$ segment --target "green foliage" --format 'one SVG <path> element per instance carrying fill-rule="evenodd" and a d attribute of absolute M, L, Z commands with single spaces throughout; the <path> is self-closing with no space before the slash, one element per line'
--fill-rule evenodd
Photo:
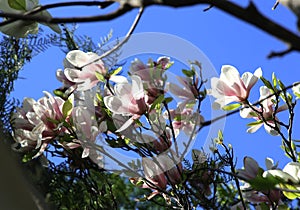
<path fill-rule="evenodd" d="M 26 11 L 26 4 L 25 0 L 8 0 L 8 5 L 12 8 L 17 10 L 21 10 Z"/>

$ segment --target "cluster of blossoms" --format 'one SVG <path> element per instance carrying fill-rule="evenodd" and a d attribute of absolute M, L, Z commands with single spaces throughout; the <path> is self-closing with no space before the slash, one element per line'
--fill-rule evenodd
<path fill-rule="evenodd" d="M 183 168 L 181 162 L 184 155 L 179 151 L 176 139 L 182 130 L 187 136 L 195 137 L 196 129 L 204 119 L 194 107 L 199 99 L 200 79 L 193 69 L 188 77 L 177 77 L 178 81 L 184 88 L 180 87 L 172 81 L 168 81 L 166 72 L 173 64 L 168 57 L 161 57 L 154 61 L 150 61 L 146 64 L 136 58 L 131 64 L 128 79 L 120 74 L 122 68 L 110 69 L 99 59 L 97 54 L 90 52 L 86 53 L 79 50 L 75 50 L 68 53 L 63 63 L 65 69 L 57 69 L 56 78 L 61 82 L 63 86 L 53 92 L 58 96 L 53 96 L 49 93 L 44 97 L 36 101 L 32 99 L 25 99 L 22 107 L 13 115 L 14 125 L 14 138 L 24 148 L 33 148 L 39 151 L 32 154 L 33 158 L 42 154 L 50 143 L 55 141 L 66 149 L 81 149 L 83 158 L 88 157 L 93 160 L 101 167 L 105 167 L 106 150 L 98 151 L 104 145 L 97 145 L 99 138 L 105 138 L 107 144 L 113 147 L 122 148 L 125 144 L 127 148 L 135 147 L 146 153 L 142 155 L 142 173 L 130 179 L 134 184 L 144 181 L 143 186 L 154 190 L 150 197 L 166 189 L 168 183 L 174 185 L 180 182 Z M 172 104 L 172 99 L 164 97 L 166 93 L 171 93 L 176 95 L 180 98 L 180 102 Z"/>
<path fill-rule="evenodd" d="M 194 66 L 190 70 L 184 70 L 185 77 L 176 76 L 177 81 L 169 81 L 167 71 L 173 64 L 168 57 L 161 57 L 154 61 L 150 61 L 146 64 L 136 58 L 131 64 L 128 79 L 120 74 L 121 68 L 112 69 L 107 67 L 103 61 L 98 59 L 98 55 L 91 52 L 86 53 L 79 50 L 75 50 L 68 53 L 64 61 L 64 69 L 58 69 L 56 75 L 62 86 L 54 92 L 56 97 L 45 91 L 45 96 L 36 101 L 29 98 L 25 99 L 22 107 L 17 109 L 13 116 L 14 130 L 13 134 L 15 140 L 24 150 L 33 151 L 31 156 L 35 158 L 44 153 L 52 142 L 56 142 L 65 149 L 80 150 L 82 158 L 89 158 L 98 164 L 100 168 L 105 168 L 107 159 L 113 160 L 120 165 L 134 166 L 130 174 L 130 181 L 137 186 L 154 190 L 147 198 L 151 198 L 158 194 L 163 195 L 165 199 L 169 200 L 168 188 L 180 184 L 184 179 L 185 172 L 182 163 L 187 151 L 179 146 L 187 147 L 196 136 L 204 121 L 200 108 L 201 103 L 207 93 L 216 98 L 212 108 L 218 109 L 231 110 L 241 107 L 239 115 L 243 118 L 253 118 L 255 122 L 250 123 L 247 132 L 252 133 L 256 131 L 263 125 L 268 133 L 272 135 L 278 135 L 280 131 L 280 124 L 276 114 L 289 108 L 290 103 L 287 99 L 285 105 L 279 106 L 279 99 L 273 94 L 277 89 L 263 80 L 261 68 L 257 69 L 254 73 L 246 72 L 241 76 L 235 67 L 227 65 L 222 67 L 220 78 L 211 78 L 211 90 L 201 90 L 204 80 L 196 73 Z M 248 183 L 241 187 L 244 198 L 251 203 L 259 203 L 263 202 L 269 205 L 279 205 L 282 201 L 281 191 L 287 197 L 293 199 L 299 197 L 300 188 L 294 185 L 299 184 L 300 178 L 298 174 L 300 165 L 294 162 L 287 165 L 283 170 L 279 170 L 269 158 L 267 162 L 267 171 L 260 168 L 254 159 L 246 157 L 244 161 L 245 168 L 237 171 L 238 178 Z M 197 188 L 206 196 L 210 196 L 213 181 L 216 176 L 213 170 L 203 170 L 197 173 L 202 177 L 191 176 L 189 184 Z M 125 163 L 109 154 L 108 148 L 119 148 L 134 152 L 141 158 L 140 162 Z M 266 86 L 260 87 L 259 103 L 251 104 L 249 100 L 250 91 L 261 77 Z M 208 159 L 201 160 L 197 157 L 193 164 L 206 166 Z M 295 84 L 293 91 L 296 96 L 300 97 L 299 84 Z M 167 93 L 175 95 L 179 100 L 174 102 L 174 97 L 166 97 Z M 257 186 L 262 182 L 271 183 L 264 186 Z M 201 69 L 199 62 L 192 63 Z M 100 145 L 99 139 L 105 139 Z M 184 142 L 179 140 L 184 135 Z M 129 172 L 122 169 L 121 173 Z"/>

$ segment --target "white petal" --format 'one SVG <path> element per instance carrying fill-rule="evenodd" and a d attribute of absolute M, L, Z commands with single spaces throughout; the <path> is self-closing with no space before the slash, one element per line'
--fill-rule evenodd
<path fill-rule="evenodd" d="M 254 76 L 258 77 L 258 78 L 262 77 L 262 70 L 263 69 L 259 68 L 255 70 L 257 71 L 254 72 Z"/>
<path fill-rule="evenodd" d="M 112 82 L 119 83 L 128 83 L 128 81 L 126 77 L 119 75 L 114 75 L 110 77 L 110 79 Z"/>
<path fill-rule="evenodd" d="M 287 164 L 283 169 L 283 171 L 289 174 L 297 180 L 298 183 L 300 180 L 300 163 L 296 162 L 291 162 Z"/>
<path fill-rule="evenodd" d="M 273 169 L 274 165 L 274 163 L 273 159 L 269 158 L 268 156 L 265 160 L 265 164 L 267 169 L 269 170 Z"/>
<path fill-rule="evenodd" d="M 264 127 L 267 132 L 271 135 L 276 136 L 280 134 L 274 129 L 265 123 L 264 122 Z M 274 123 L 268 122 L 268 124 L 271 124 L 269 125 L 274 126 Z"/>
<path fill-rule="evenodd" d="M 248 133 L 253 133 L 257 131 L 262 125 L 262 123 L 257 125 L 252 126 L 249 128 L 247 130 Z"/>
<path fill-rule="evenodd" d="M 271 175 L 271 176 L 278 177 L 282 179 L 287 182 L 290 182 L 297 183 L 297 181 L 294 177 L 287 173 L 280 170 L 276 170 L 277 169 L 273 170 L 270 170 L 266 171 L 263 173 L 263 177 L 267 177 Z"/>
<path fill-rule="evenodd" d="M 77 67 L 80 67 L 86 65 L 88 63 L 89 57 L 87 54 L 82 51 L 78 50 L 72 50 L 74 51 L 70 51 L 66 56 L 66 59 L 73 65 Z"/>
<path fill-rule="evenodd" d="M 227 85 L 231 86 L 232 84 L 237 83 L 240 81 L 240 75 L 237 69 L 234 67 L 230 65 L 223 65 L 221 69 L 221 71 L 220 80 L 224 81 Z"/>
<path fill-rule="evenodd" d="M 121 99 L 116 96 L 107 96 L 105 97 L 104 98 L 104 103 L 107 108 L 111 111 L 116 114 L 130 114 L 129 110 L 124 105 Z"/>

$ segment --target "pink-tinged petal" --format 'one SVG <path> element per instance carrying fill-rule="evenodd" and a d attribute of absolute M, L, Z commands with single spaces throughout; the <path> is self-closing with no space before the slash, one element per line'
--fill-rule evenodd
<path fill-rule="evenodd" d="M 135 118 L 134 117 L 133 115 L 132 117 L 127 120 L 120 128 L 115 131 L 117 132 L 121 132 L 125 130 L 131 125 L 133 124 Z"/>
<path fill-rule="evenodd" d="M 221 69 L 221 71 L 220 80 L 224 81 L 229 86 L 231 86 L 235 84 L 235 83 L 240 87 L 246 88 L 245 87 L 240 78 L 240 75 L 237 69 L 234 67 L 230 65 L 223 65 Z"/>
<path fill-rule="evenodd" d="M 186 89 L 184 89 L 175 84 L 169 83 L 168 86 L 168 88 L 171 92 L 172 93 L 180 98 L 186 98 L 193 99 L 195 98 L 194 94 L 190 91 Z"/>
<path fill-rule="evenodd" d="M 34 159 L 41 155 L 45 150 L 47 148 L 48 144 L 49 143 L 43 143 L 40 148 L 39 152 L 31 158 Z"/>
<path fill-rule="evenodd" d="M 253 74 L 249 72 L 245 72 L 242 76 L 242 80 L 245 85 L 245 86 L 247 90 L 247 91 L 251 91 L 249 90 L 255 85 L 258 80 L 262 75 L 262 71 L 261 68 L 259 68 L 253 73 L 255 74 Z"/>
<path fill-rule="evenodd" d="M 28 111 L 32 110 L 33 103 L 34 105 L 36 102 L 34 99 L 30 98 L 24 98 L 24 100 L 22 106 L 22 110 L 24 110 L 24 112 L 28 112 Z"/>
<path fill-rule="evenodd" d="M 89 78 L 83 81 L 83 82 L 78 84 L 77 86 L 77 90 L 80 91 L 86 91 L 90 90 L 97 85 L 99 81 L 97 80 L 99 79 L 93 78 L 93 80 L 92 80 Z"/>
<path fill-rule="evenodd" d="M 245 157 L 244 160 L 244 166 L 246 171 L 250 174 L 254 176 L 256 176 L 258 173 L 259 166 L 257 162 L 253 158 L 249 157 Z"/>
<path fill-rule="evenodd" d="M 249 128 L 247 130 L 248 133 L 254 133 L 261 127 L 263 123 L 262 123 L 252 126 Z"/>
<path fill-rule="evenodd" d="M 132 89 L 131 91 L 133 95 L 134 99 L 140 99 L 144 97 L 144 93 L 143 84 L 141 78 L 138 76 L 133 75 L 132 77 L 131 75 L 132 81 Z"/>
<path fill-rule="evenodd" d="M 253 179 L 257 176 L 259 168 L 259 166 L 258 164 L 253 158 L 249 157 L 245 157 L 243 161 L 244 163 L 244 169 L 241 169 L 237 170 L 238 174 L 238 176 L 245 180 L 249 180 Z"/>
<path fill-rule="evenodd" d="M 81 146 L 78 140 L 78 143 L 72 142 L 66 144 L 64 145 L 70 149 L 74 149 L 77 148 Z"/>
<path fill-rule="evenodd" d="M 271 99 L 273 98 L 274 100 L 274 97 L 270 98 L 269 98 L 263 101 L 262 102 L 262 103 L 264 110 L 265 113 L 271 113 L 272 115 L 273 109 L 272 107 L 273 103 Z M 261 86 L 260 89 L 260 96 L 259 100 L 262 100 L 268 97 L 271 93 L 269 89 L 265 86 Z"/>
<path fill-rule="evenodd" d="M 277 113 L 283 111 L 288 110 L 288 106 L 289 105 L 285 104 L 281 106 L 277 109 Z"/>
<path fill-rule="evenodd" d="M 131 94 L 132 88 L 131 84 L 127 83 L 119 83 L 121 84 L 116 84 L 114 87 L 114 89 L 116 96 L 121 97 L 125 104 L 126 103 L 130 103 L 131 101 L 131 96 L 132 98 Z"/>
<path fill-rule="evenodd" d="M 243 82 L 244 83 L 247 90 L 250 90 L 258 80 L 258 78 L 251 73 L 249 72 L 245 72 L 242 76 L 241 78 Z"/>
<path fill-rule="evenodd" d="M 55 114 L 58 118 L 58 119 L 62 119 L 63 118 L 63 114 L 62 114 L 60 106 L 63 106 L 61 105 L 65 102 L 60 98 L 56 97 L 54 98 L 49 92 L 45 91 L 43 91 L 43 92 L 48 99 L 50 103 L 50 108 L 51 106 Z"/>

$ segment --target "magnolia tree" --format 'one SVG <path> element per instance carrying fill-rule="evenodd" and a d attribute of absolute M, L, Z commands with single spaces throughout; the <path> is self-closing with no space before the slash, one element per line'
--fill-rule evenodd
<path fill-rule="evenodd" d="M 296 205 L 300 196 L 300 167 L 297 137 L 293 135 L 294 118 L 298 115 L 294 111 L 300 95 L 300 82 L 285 85 L 273 72 L 272 78 L 265 78 L 261 68 L 241 74 L 234 66 L 225 64 L 221 67 L 219 76 L 212 70 L 211 65 L 205 56 L 186 58 L 158 49 L 155 53 L 165 55 L 150 57 L 146 63 L 138 56 L 144 49 L 133 49 L 136 55 L 126 54 L 126 47 L 137 40 L 133 34 L 145 7 L 155 4 L 178 7 L 205 3 L 218 8 L 258 27 L 288 43 L 288 49 L 281 52 L 272 52 L 269 57 L 282 56 L 292 51 L 299 51 L 300 37 L 276 24 L 260 24 L 272 22 L 257 11 L 252 2 L 246 9 L 228 1 L 119 1 L 118 8 L 115 12 L 100 16 L 72 18 L 53 18 L 46 9 L 78 5 L 87 5 L 105 8 L 115 3 L 114 1 L 68 2 L 41 6 L 36 0 L 5 0 L 0 3 L 1 15 L 4 19 L 0 28 L 3 33 L 21 40 L 29 37 L 38 32 L 39 23 L 43 23 L 58 33 L 63 33 L 58 23 L 97 21 L 113 19 L 135 8 L 141 8 L 130 30 L 124 39 L 112 43 L 103 51 L 92 51 L 88 49 L 67 50 L 62 69 L 56 70 L 56 76 L 61 85 L 51 93 L 44 91 L 44 97 L 37 100 L 27 97 L 11 116 L 12 135 L 15 142 L 14 147 L 24 154 L 23 162 L 30 162 L 43 157 L 49 158 L 47 164 L 53 164 L 50 155 L 59 157 L 63 160 L 67 160 L 67 168 L 75 168 L 72 173 L 88 173 L 92 167 L 97 174 L 106 173 L 124 177 L 126 185 L 132 185 L 132 190 L 144 188 L 143 195 L 131 198 L 143 202 L 152 202 L 160 208 L 189 209 L 197 208 L 212 209 L 255 209 L 288 209 Z M 266 158 L 265 167 L 260 166 L 254 157 L 236 157 L 233 145 L 226 143 L 223 134 L 223 127 L 214 125 L 232 114 L 240 115 L 242 123 L 244 118 L 252 119 L 246 132 L 254 133 L 262 127 L 270 136 L 279 136 L 282 140 L 281 149 L 290 161 L 282 169 L 270 158 Z M 111 196 L 112 207 L 117 208 L 123 207 L 115 198 L 113 187 L 115 181 L 111 179 L 110 188 L 105 194 L 98 193 L 98 182 L 89 190 L 96 191 L 95 196 Z M 193 146 L 206 126 L 213 128 L 202 148 Z M 296 1 L 282 1 L 275 2 L 274 10 L 279 2 L 290 8 L 298 16 L 300 4 Z M 177 45 L 181 40 L 169 36 L 165 42 L 165 35 L 160 34 L 158 38 L 163 40 L 158 47 L 163 48 L 163 43 L 174 39 Z M 253 88 L 259 86 L 260 97 L 252 102 Z M 209 119 L 202 113 L 211 108 L 213 118 Z M 99 209 L 105 207 L 96 200 L 88 199 Z M 180 61 L 189 66 L 178 72 Z M 244 168 L 236 168 L 236 162 L 243 160 Z M 289 116 L 286 121 L 279 116 L 280 111 Z M 144 34 L 148 41 L 156 36 Z M 215 114 L 215 110 L 227 111 L 220 115 Z M 190 50 L 188 44 L 185 49 Z"/>

